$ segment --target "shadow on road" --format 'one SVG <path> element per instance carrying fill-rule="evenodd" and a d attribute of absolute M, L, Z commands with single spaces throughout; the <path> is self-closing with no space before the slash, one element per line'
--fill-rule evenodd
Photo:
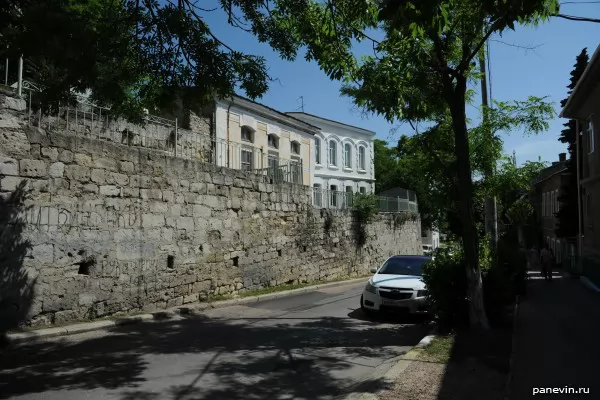
<path fill-rule="evenodd" d="M 430 317 L 423 315 L 414 315 L 401 312 L 395 312 L 391 311 L 376 313 L 368 315 L 359 308 L 349 312 L 348 317 L 354 319 L 366 322 L 376 323 L 401 324 L 399 325 L 408 324 L 430 324 L 432 321 Z"/>
<path fill-rule="evenodd" d="M 428 332 L 425 325 L 394 326 L 365 321 L 358 322 L 347 318 L 267 319 L 255 320 L 213 320 L 191 316 L 185 319 L 117 327 L 107 335 L 76 342 L 67 340 L 34 343 L 5 349 L 0 358 L 0 400 L 17 395 L 40 393 L 52 390 L 93 389 L 119 389 L 122 400 L 171 399 L 175 400 L 194 399 L 265 399 L 288 398 L 319 399 L 338 394 L 341 389 L 353 383 L 343 373 L 360 361 L 360 357 L 376 357 L 387 351 L 392 358 L 391 346 L 413 346 Z M 148 369 L 154 355 L 173 360 L 166 356 L 200 354 L 208 355 L 202 361 L 198 359 L 183 373 L 186 385 L 172 384 L 166 391 L 158 392 L 148 389 Z M 171 377 L 179 383 L 169 365 L 164 365 L 160 372 L 162 379 Z M 376 380 L 362 384 L 370 390 L 383 383 Z M 212 384 L 206 386 L 200 382 L 208 378 Z M 186 380 L 192 370 L 195 378 Z"/>

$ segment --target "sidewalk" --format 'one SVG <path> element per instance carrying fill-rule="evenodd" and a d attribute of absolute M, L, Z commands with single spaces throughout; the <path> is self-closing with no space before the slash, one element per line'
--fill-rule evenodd
<path fill-rule="evenodd" d="M 600 295 L 585 287 L 579 280 L 556 275 L 552 282 L 547 282 L 534 275 L 526 296 L 522 297 L 517 323 L 517 330 L 514 354 L 510 400 L 531 399 L 571 399 L 600 398 Z M 563 394 L 559 391 L 549 394 L 544 394 L 544 389 L 553 388 L 565 390 L 565 388 L 575 388 L 575 393 Z M 579 388 L 589 388 L 589 394 L 576 394 Z M 535 388 L 540 389 L 534 397 L 533 393 Z"/>

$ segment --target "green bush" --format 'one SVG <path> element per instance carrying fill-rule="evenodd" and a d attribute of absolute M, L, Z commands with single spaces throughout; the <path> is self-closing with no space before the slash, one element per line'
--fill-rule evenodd
<path fill-rule="evenodd" d="M 468 325 L 468 316 L 467 287 L 466 271 L 463 259 L 463 255 L 461 251 L 455 251 L 452 253 L 447 249 L 439 249 L 436 253 L 434 260 L 426 264 L 423 269 L 423 280 L 427 287 L 429 294 L 428 298 L 436 320 L 441 327 L 450 329 Z"/>
<path fill-rule="evenodd" d="M 468 325 L 468 286 L 465 263 L 462 251 L 458 250 L 451 254 L 446 250 L 440 249 L 436 254 L 435 259 L 424 267 L 423 279 L 429 291 L 429 299 L 436 319 L 443 328 L 459 328 Z M 482 239 L 480 243 L 479 262 L 482 273 L 482 280 L 484 295 L 484 306 L 491 326 L 500 326 L 505 320 L 507 306 L 511 305 L 515 296 L 524 285 L 524 275 L 521 271 L 525 271 L 526 263 L 524 263 L 518 248 L 514 243 L 504 240 L 499 242 L 497 257 L 490 248 L 488 240 Z"/>
<path fill-rule="evenodd" d="M 374 195 L 357 194 L 353 196 L 352 207 L 352 211 L 354 216 L 354 220 L 352 226 L 356 243 L 358 247 L 362 247 L 367 241 L 367 225 L 374 220 L 378 213 L 379 207 L 378 197 Z"/>

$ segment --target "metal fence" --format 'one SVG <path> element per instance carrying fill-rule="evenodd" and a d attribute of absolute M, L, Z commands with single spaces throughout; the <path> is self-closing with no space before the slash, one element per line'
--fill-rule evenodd
<path fill-rule="evenodd" d="M 300 158 L 290 160 L 282 158 L 250 143 L 238 143 L 182 128 L 177 118 L 169 119 L 147 113 L 143 116 L 143 124 L 134 124 L 114 115 L 109 108 L 96 105 L 83 95 L 74 95 L 76 104 L 56 107 L 53 111 L 44 110 L 36 96 L 40 93 L 40 88 L 33 83 L 24 80 L 19 84 L 4 86 L 5 90 L 13 90 L 16 95 L 19 89 L 27 103 L 27 121 L 28 125 L 76 136 L 81 136 L 114 143 L 160 151 L 172 156 L 213 164 L 218 166 L 247 171 L 264 176 L 266 183 L 284 183 L 305 184 L 304 173 L 308 171 Z M 206 130 L 210 131 L 207 121 Z"/>
<path fill-rule="evenodd" d="M 362 195 L 362 193 L 345 192 L 328 190 L 315 187 L 313 190 L 313 205 L 318 208 L 335 209 L 343 210 L 352 208 L 355 200 L 357 196 Z M 410 200 L 410 198 L 378 196 L 374 196 L 377 198 L 380 212 L 411 212 L 418 213 L 418 205 L 416 200 Z"/>

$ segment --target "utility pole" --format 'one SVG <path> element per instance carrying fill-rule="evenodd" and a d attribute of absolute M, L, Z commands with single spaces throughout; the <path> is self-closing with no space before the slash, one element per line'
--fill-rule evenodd
<path fill-rule="evenodd" d="M 496 249 L 498 238 L 496 200 L 495 196 L 485 198 L 484 210 L 485 208 L 485 223 L 486 231 L 490 236 L 490 243 L 493 249 Z M 487 107 L 489 106 L 488 97 L 487 82 L 486 63 L 484 46 L 479 54 L 479 62 L 482 75 L 481 82 L 482 105 L 484 106 L 483 111 L 483 119 L 484 127 L 488 119 Z M 494 172 L 493 167 L 485 173 L 486 178 L 493 176 Z M 489 133 L 491 142 L 493 133 L 490 131 Z"/>

